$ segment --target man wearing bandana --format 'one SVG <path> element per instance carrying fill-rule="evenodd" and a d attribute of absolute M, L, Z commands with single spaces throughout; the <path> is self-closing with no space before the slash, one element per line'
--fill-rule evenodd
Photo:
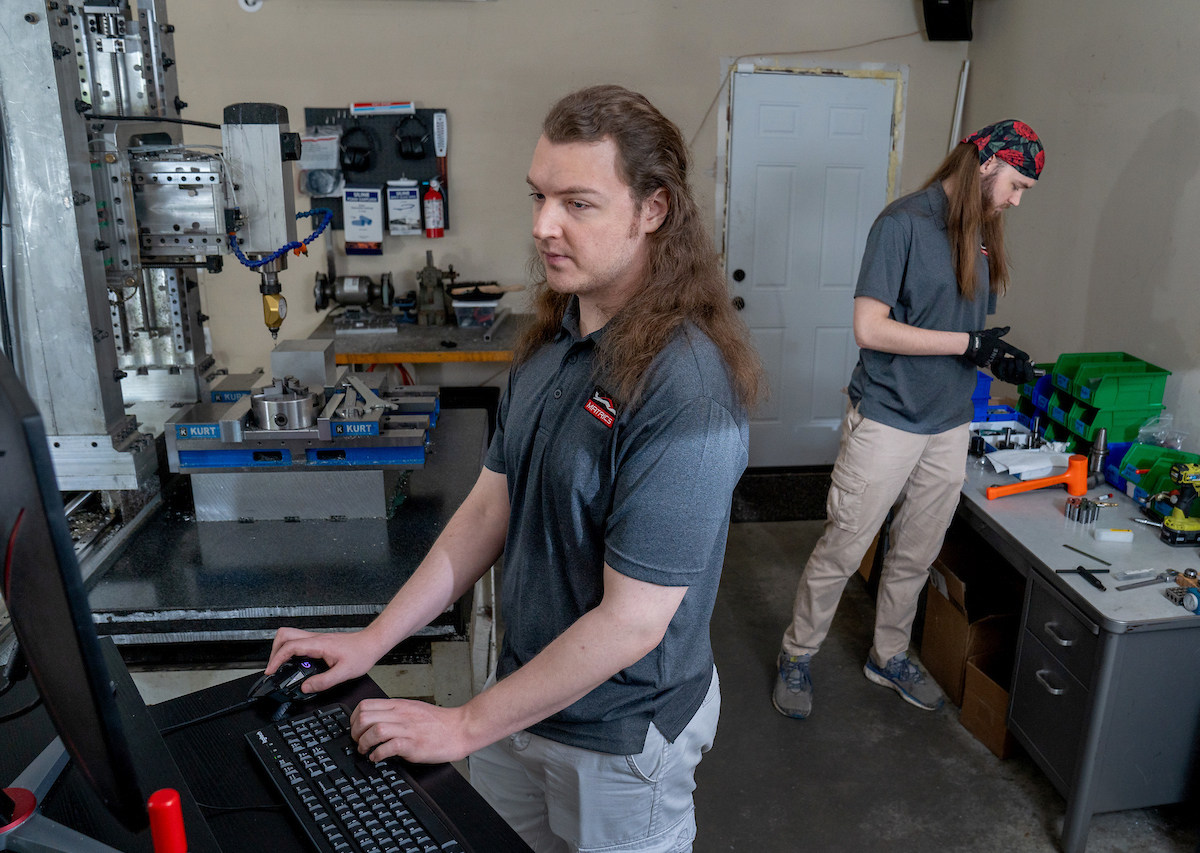
<path fill-rule="evenodd" d="M 828 497 L 825 529 L 800 578 L 792 622 L 784 634 L 772 699 L 778 712 L 799 719 L 811 713 L 813 692 L 809 663 L 827 634 L 843 590 L 894 503 L 904 495 L 891 529 L 891 546 L 884 561 L 878 595 L 874 641 L 863 672 L 870 681 L 892 688 L 913 706 L 932 711 L 942 706 L 943 694 L 907 654 L 919 595 L 957 505 L 964 476 L 977 368 L 988 368 L 999 380 L 1019 385 L 1034 378 L 1028 355 L 1003 340 L 1009 327 L 983 329 L 1008 281 L 1002 213 L 1036 183 L 1044 164 L 1043 146 L 1031 127 L 1019 121 L 1007 120 L 984 128 L 958 144 L 922 189 L 889 205 L 875 221 L 868 237 L 855 294 L 853 327 L 861 355 L 848 387 L 850 400 Z"/>

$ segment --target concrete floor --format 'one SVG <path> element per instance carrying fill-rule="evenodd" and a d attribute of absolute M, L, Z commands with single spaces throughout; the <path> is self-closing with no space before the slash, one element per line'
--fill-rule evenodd
<path fill-rule="evenodd" d="M 733 524 L 731 528 L 724 573 L 712 622 L 714 653 L 722 681 L 723 709 L 715 746 L 698 767 L 696 799 L 699 831 L 695 853 L 723 851 L 835 851 L 839 853 L 907 851 L 1057 851 L 1065 801 L 1025 753 L 1000 762 L 958 723 L 958 709 L 951 705 L 932 713 L 912 708 L 891 691 L 868 682 L 861 672 L 871 643 L 874 609 L 860 577 L 850 580 L 828 638 L 812 666 L 815 693 L 813 714 L 804 722 L 783 718 L 769 701 L 781 635 L 789 619 L 798 576 L 822 529 L 820 521 Z M 1192 804 L 1098 815 L 1092 819 L 1087 853 L 1200 853 L 1200 808 Z"/>

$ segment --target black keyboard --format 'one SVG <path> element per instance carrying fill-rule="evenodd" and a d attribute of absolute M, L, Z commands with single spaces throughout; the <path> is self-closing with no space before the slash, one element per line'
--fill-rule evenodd
<path fill-rule="evenodd" d="M 345 706 L 334 705 L 246 734 L 246 738 L 316 848 L 325 853 L 464 853 L 464 846 L 449 827 L 449 821 L 435 812 L 435 808 L 422 797 L 419 788 L 397 760 L 374 762 L 359 754 L 350 733 L 349 712 Z"/>

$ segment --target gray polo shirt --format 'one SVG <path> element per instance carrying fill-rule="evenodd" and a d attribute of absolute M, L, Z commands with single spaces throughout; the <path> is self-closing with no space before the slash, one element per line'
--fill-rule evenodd
<path fill-rule="evenodd" d="M 977 296 L 973 301 L 960 297 L 945 220 L 947 199 L 939 181 L 929 187 L 891 203 L 875 221 L 868 236 L 855 296 L 873 297 L 891 307 L 891 318 L 910 326 L 934 330 L 967 332 L 986 328 L 987 316 L 995 312 L 995 295 L 990 293 L 987 259 L 981 250 L 976 263 Z M 963 356 L 906 356 L 863 349 L 847 390 L 863 417 L 915 434 L 938 434 L 973 420 L 972 394 L 977 383 L 976 366 Z"/>
<path fill-rule="evenodd" d="M 558 337 L 512 371 L 499 408 L 497 426 L 485 465 L 506 477 L 512 507 L 499 588 L 505 628 L 497 669 L 500 679 L 524 665 L 602 599 L 604 563 L 626 576 L 658 585 L 689 587 L 659 646 L 562 711 L 529 728 L 532 732 L 562 743 L 611 754 L 639 754 L 651 721 L 672 742 L 696 713 L 710 684 L 713 662 L 708 630 L 724 556 L 733 490 L 748 461 L 748 419 L 735 402 L 719 350 L 692 324 L 680 329 L 649 367 L 648 391 L 636 409 L 613 404 L 593 361 L 602 330 L 580 337 L 577 301 L 571 300 Z"/>

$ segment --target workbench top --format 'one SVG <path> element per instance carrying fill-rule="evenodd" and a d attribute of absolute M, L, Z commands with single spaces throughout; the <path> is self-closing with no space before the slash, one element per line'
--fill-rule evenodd
<path fill-rule="evenodd" d="M 310 339 L 333 339 L 335 343 L 335 359 L 337 364 L 475 362 L 511 362 L 519 334 L 529 315 L 506 312 L 494 327 L 423 326 L 411 324 L 400 324 L 394 332 L 337 332 L 332 319 L 328 317 L 309 335 Z M 492 331 L 491 341 L 484 341 L 484 334 Z"/>
<path fill-rule="evenodd" d="M 1174 547 L 1159 541 L 1157 528 L 1135 523 L 1130 518 L 1142 516 L 1138 505 L 1124 494 L 1116 493 L 1112 500 L 1120 506 L 1100 509 L 1097 523 L 1088 525 L 1068 520 L 1065 515 L 1066 487 L 1058 485 L 988 501 L 985 491 L 988 486 L 1014 483 L 1012 475 L 995 473 L 989 464 L 968 457 L 962 507 L 988 539 L 988 530 L 1004 541 L 1006 554 L 1023 574 L 1033 570 L 1093 621 L 1114 633 L 1189 627 L 1200 624 L 1200 617 L 1165 599 L 1166 583 L 1121 592 L 1115 586 L 1136 581 L 1113 580 L 1112 573 L 1130 569 L 1154 568 L 1156 572 L 1200 566 L 1200 555 L 1196 546 Z M 1102 542 L 1094 539 L 1091 532 L 1096 528 L 1133 528 L 1134 540 L 1128 543 Z M 1109 574 L 1096 575 L 1108 589 L 1101 591 L 1076 574 L 1057 575 L 1055 570 L 1081 566 L 1091 569 L 1109 568 Z M 1064 547 L 1065 543 L 1114 564 L 1110 568 Z M 1117 490 L 1106 483 L 1087 492 L 1090 498 Z"/>
<path fill-rule="evenodd" d="M 411 472 L 406 497 L 391 519 L 230 522 L 197 522 L 186 482 L 164 497 L 163 506 L 130 540 L 121 552 L 93 576 L 89 598 L 100 634 L 112 635 L 120 645 L 167 643 L 261 641 L 282 623 L 315 629 L 360 627 L 378 613 L 415 569 L 477 480 L 486 448 L 487 414 L 481 409 L 444 409 L 431 435 L 425 468 Z M 455 634 L 463 629 L 462 619 L 449 615 L 429 628 L 426 635 Z"/>

